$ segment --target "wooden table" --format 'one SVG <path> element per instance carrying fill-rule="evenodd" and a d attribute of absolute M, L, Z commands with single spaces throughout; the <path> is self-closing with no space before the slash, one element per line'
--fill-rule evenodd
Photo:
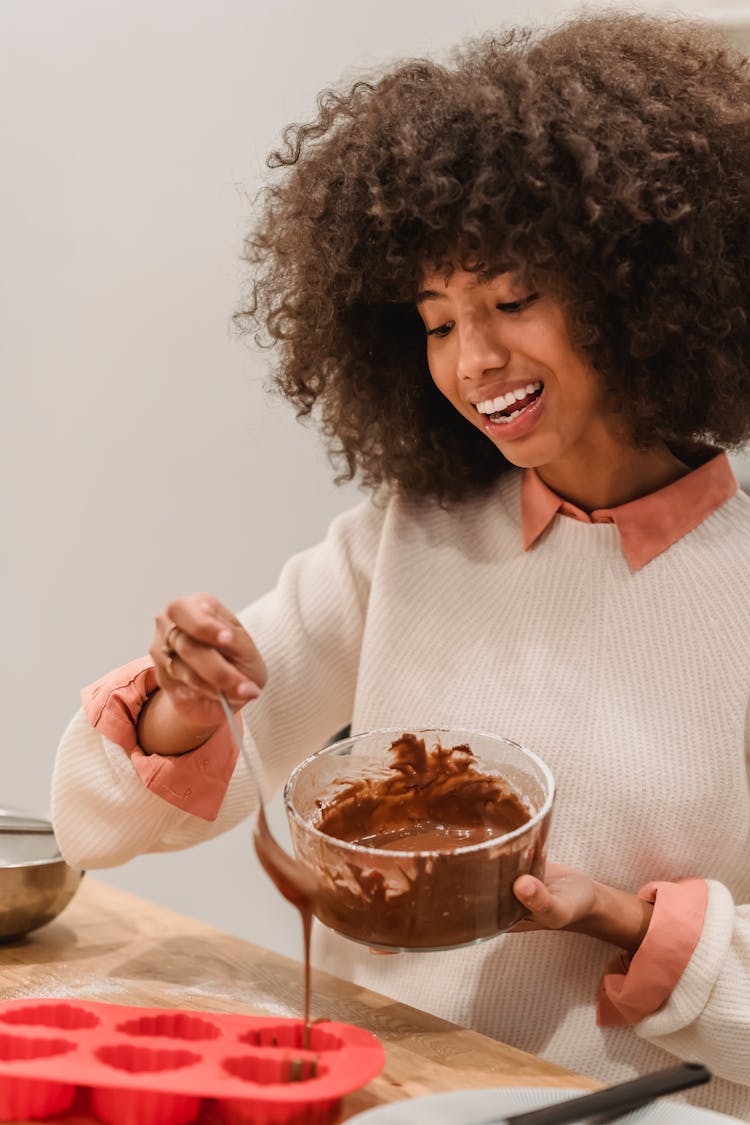
<path fill-rule="evenodd" d="M 73 998 L 133 1005 L 300 1017 L 303 969 L 298 962 L 258 947 L 197 921 L 102 883 L 87 875 L 72 902 L 57 920 L 16 943 L 0 947 L 0 1001 L 36 997 Z M 377 1035 L 386 1048 L 386 1064 L 383 1072 L 366 1087 L 344 1098 L 341 1121 L 373 1105 L 431 1093 L 474 1088 L 527 1085 L 595 1089 L 601 1084 L 336 977 L 313 970 L 312 1018 L 325 1016 L 363 1027 Z M 90 1119 L 74 1113 L 54 1118 L 55 1122 L 82 1125 Z"/>

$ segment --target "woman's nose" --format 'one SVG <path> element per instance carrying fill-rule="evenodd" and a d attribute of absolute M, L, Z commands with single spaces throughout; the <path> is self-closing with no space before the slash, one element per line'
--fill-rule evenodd
<path fill-rule="evenodd" d="M 457 368 L 458 378 L 466 380 L 475 379 L 482 376 L 489 370 L 506 367 L 510 357 L 508 348 L 499 337 L 497 331 L 489 331 L 487 327 L 474 324 L 459 332 L 459 350 Z"/>

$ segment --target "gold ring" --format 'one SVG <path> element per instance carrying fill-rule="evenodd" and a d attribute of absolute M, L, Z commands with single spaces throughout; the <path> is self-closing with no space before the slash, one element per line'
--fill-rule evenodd
<path fill-rule="evenodd" d="M 172 634 L 175 632 L 179 633 L 180 629 L 176 624 L 172 623 L 166 633 L 162 651 L 168 658 L 174 655 L 176 651 L 172 639 Z"/>

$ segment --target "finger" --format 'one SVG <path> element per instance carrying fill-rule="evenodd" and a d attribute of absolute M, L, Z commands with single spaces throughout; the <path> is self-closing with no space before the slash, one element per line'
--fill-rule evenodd
<path fill-rule="evenodd" d="M 240 666 L 248 678 L 261 688 L 265 685 L 267 674 L 265 664 L 252 639 L 236 616 L 211 595 L 195 594 L 175 600 L 167 607 L 165 618 L 173 622 L 192 639 L 210 647 L 216 648 L 233 664 Z"/>
<path fill-rule="evenodd" d="M 187 669 L 180 670 L 180 664 L 178 660 L 174 663 L 174 675 L 170 675 L 160 667 L 155 668 L 157 686 L 169 694 L 177 705 L 181 704 L 190 705 L 209 702 L 219 707 L 217 692 L 211 688 L 200 685 Z M 237 698 L 227 692 L 226 697 L 230 707 L 234 711 L 239 710 L 248 702 L 248 698 Z"/>
<path fill-rule="evenodd" d="M 267 669 L 262 657 L 250 635 L 236 616 L 214 599 L 203 603 L 206 613 L 213 614 L 213 604 L 217 606 L 217 621 L 220 626 L 216 646 L 230 661 L 241 666 L 260 688 L 264 687 L 267 680 Z"/>
<path fill-rule="evenodd" d="M 210 594 L 196 594 L 195 597 L 201 609 L 222 625 L 235 626 L 239 623 L 235 615 L 221 602 L 217 598 Z"/>
<path fill-rule="evenodd" d="M 544 885 L 540 880 L 533 876 L 529 875 L 521 875 L 515 881 L 513 887 L 513 891 L 516 897 L 525 905 L 534 899 L 538 891 L 543 889 Z"/>
<path fill-rule="evenodd" d="M 519 901 L 531 914 L 534 918 L 540 920 L 544 924 L 550 925 L 553 901 L 548 889 L 543 882 L 530 875 L 524 875 L 516 879 L 513 888 L 514 894 Z"/>
<path fill-rule="evenodd" d="M 192 695 L 217 699 L 216 689 L 206 682 L 182 661 L 174 648 L 168 651 L 156 641 L 151 647 L 150 654 L 154 660 L 157 684 L 161 688 L 182 698 L 188 698 Z"/>
<path fill-rule="evenodd" d="M 182 659 L 177 648 L 179 638 L 184 636 L 177 626 L 163 614 L 157 620 L 157 632 L 150 648 L 150 654 L 154 662 L 158 686 L 183 698 L 188 698 L 192 695 L 216 699 L 217 695 L 216 689 Z"/>
<path fill-rule="evenodd" d="M 165 618 L 175 623 L 183 632 L 207 645 L 215 645 L 226 643 L 228 622 L 208 607 L 221 605 L 208 595 L 198 593 L 179 598 L 169 603 L 164 614 Z M 225 616 L 230 613 L 225 610 Z"/>
<path fill-rule="evenodd" d="M 196 641 L 184 631 L 171 631 L 173 653 L 175 657 L 165 657 L 173 663 L 168 669 L 170 675 L 201 691 L 212 693 L 215 698 L 219 692 L 245 702 L 257 697 L 261 688 L 243 670 L 228 660 L 215 648 Z M 178 670 L 175 676 L 174 666 Z"/>

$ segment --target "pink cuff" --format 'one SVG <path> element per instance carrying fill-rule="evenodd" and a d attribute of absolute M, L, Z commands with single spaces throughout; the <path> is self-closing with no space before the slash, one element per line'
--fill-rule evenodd
<path fill-rule="evenodd" d="M 157 687 L 153 663 L 150 657 L 144 657 L 112 671 L 82 690 L 81 696 L 84 709 L 93 727 L 127 752 L 135 769 L 148 789 L 181 810 L 209 821 L 216 819 L 234 769 L 239 752 L 225 723 L 204 744 L 195 750 L 178 756 L 146 755 L 137 744 L 137 724 L 139 714 L 148 697 Z"/>
<path fill-rule="evenodd" d="M 704 879 L 690 878 L 676 882 L 653 882 L 646 885 L 638 892 L 639 897 L 654 904 L 653 914 L 644 939 L 632 958 L 623 953 L 609 963 L 602 978 L 597 999 L 597 1023 L 601 1026 L 622 1026 L 634 1024 L 654 1012 L 666 1001 L 677 984 L 694 951 L 702 930 L 708 899 L 708 888 Z"/>

